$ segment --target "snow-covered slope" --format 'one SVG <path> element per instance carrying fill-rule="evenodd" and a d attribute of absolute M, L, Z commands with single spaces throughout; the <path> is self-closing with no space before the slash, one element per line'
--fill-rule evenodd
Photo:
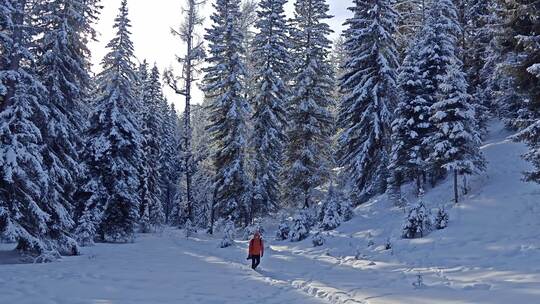
<path fill-rule="evenodd" d="M 313 248 L 309 239 L 299 243 L 272 240 L 273 230 L 267 236 L 268 247 L 259 272 L 254 272 L 247 266 L 246 253 L 247 242 L 238 240 L 235 246 L 224 249 L 217 248 L 219 241 L 202 234 L 195 238 L 185 239 L 180 231 L 170 229 L 159 235 L 141 235 L 135 244 L 119 245 L 101 244 L 84 250 L 84 256 L 64 258 L 60 263 L 32 265 L 12 264 L 15 259 L 9 252 L 0 252 L 0 303 L 102 303 L 235 303 L 394 303 L 407 304 L 438 303 L 540 303 L 540 186 L 521 182 L 521 173 L 530 166 L 518 157 L 526 150 L 523 145 L 506 141 L 508 134 L 500 124 L 492 124 L 489 139 L 483 149 L 489 164 L 486 174 L 470 178 L 470 191 L 459 204 L 450 210 L 450 223 L 447 229 L 434 232 L 422 239 L 404 240 L 400 238 L 404 214 L 402 210 L 395 208 L 382 196 L 357 209 L 355 218 L 328 234 L 325 246 Z M 425 201 L 430 207 L 451 206 L 452 189 L 449 181 L 427 191 Z M 421 275 L 423 282 L 419 289 L 413 285 Z M 384 250 L 388 238 L 392 244 L 392 250 Z"/>

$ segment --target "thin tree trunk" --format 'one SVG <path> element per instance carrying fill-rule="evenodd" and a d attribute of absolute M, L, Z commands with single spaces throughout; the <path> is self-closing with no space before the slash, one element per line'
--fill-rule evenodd
<path fill-rule="evenodd" d="M 186 176 L 186 199 L 188 218 L 193 222 L 192 212 L 193 208 L 191 183 L 192 179 L 192 171 L 191 159 L 192 155 L 191 146 L 191 119 L 190 115 L 191 101 L 191 88 L 193 80 L 192 69 L 193 38 L 195 11 L 195 4 L 193 0 L 190 0 L 189 7 L 189 34 L 187 37 L 187 57 L 185 72 L 186 70 L 185 81 L 185 102 L 184 125 L 184 144 L 185 148 L 184 161 Z"/>
<path fill-rule="evenodd" d="M 305 191 L 304 196 L 305 200 L 304 198 L 304 209 L 309 209 L 309 198 L 308 191 Z"/>
<path fill-rule="evenodd" d="M 210 225 L 209 234 L 212 235 L 213 235 L 214 230 L 215 216 L 216 197 L 217 191 L 217 187 L 215 187 L 213 195 L 210 213 Z"/>
<path fill-rule="evenodd" d="M 468 189 L 469 191 L 467 181 L 467 177 L 464 173 L 463 178 L 463 193 L 464 195 L 468 194 Z"/>
<path fill-rule="evenodd" d="M 417 196 L 419 196 L 421 192 L 422 188 L 422 176 L 421 174 L 417 176 L 416 181 L 416 188 Z"/>
<path fill-rule="evenodd" d="M 454 173 L 454 200 L 457 205 L 458 202 L 458 172 L 455 168 Z"/>

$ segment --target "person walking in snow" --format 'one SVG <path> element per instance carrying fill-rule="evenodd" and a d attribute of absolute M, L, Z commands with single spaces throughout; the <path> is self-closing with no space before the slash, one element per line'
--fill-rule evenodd
<path fill-rule="evenodd" d="M 255 233 L 249 244 L 248 260 L 251 259 L 252 261 L 252 269 L 254 269 L 255 270 L 260 263 L 261 257 L 263 257 L 264 253 L 264 246 L 263 241 L 259 232 L 255 232 Z"/>

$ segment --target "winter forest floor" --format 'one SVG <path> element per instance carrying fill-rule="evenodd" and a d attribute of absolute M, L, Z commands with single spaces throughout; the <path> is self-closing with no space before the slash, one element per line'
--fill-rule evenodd
<path fill-rule="evenodd" d="M 101 244 L 83 249 L 83 256 L 63 258 L 60 262 L 45 264 L 18 264 L 12 245 L 0 244 L 0 302 L 1 303 L 71 304 L 228 303 L 348 303 L 390 304 L 457 303 L 537 303 L 540 298 L 540 185 L 520 182 L 521 173 L 530 166 L 518 157 L 526 150 L 523 145 L 506 141 L 508 134 L 499 123 L 494 123 L 483 151 L 489 162 L 487 172 L 469 179 L 470 191 L 457 206 L 451 209 L 449 227 L 421 239 L 409 240 L 400 239 L 403 211 L 392 206 L 383 195 L 358 208 L 355 218 L 328 234 L 322 247 L 312 248 L 310 239 L 297 243 L 273 240 L 275 225 L 268 224 L 266 238 L 269 246 L 258 272 L 251 271 L 245 258 L 247 243 L 238 239 L 234 247 L 218 249 L 219 239 L 202 234 L 186 240 L 181 231 L 170 228 L 159 234 L 139 236 L 134 244 Z M 451 184 L 449 180 L 426 192 L 425 201 L 430 207 L 451 206 Z M 392 244 L 392 250 L 383 250 L 388 238 Z M 421 275 L 423 283 L 418 288 L 413 286 Z"/>

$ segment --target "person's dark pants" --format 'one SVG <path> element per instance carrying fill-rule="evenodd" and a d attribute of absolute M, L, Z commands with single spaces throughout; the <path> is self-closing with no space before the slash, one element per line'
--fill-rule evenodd
<path fill-rule="evenodd" d="M 260 264 L 261 256 L 259 255 L 253 255 L 251 256 L 252 262 L 252 269 L 256 269 L 259 264 Z"/>

